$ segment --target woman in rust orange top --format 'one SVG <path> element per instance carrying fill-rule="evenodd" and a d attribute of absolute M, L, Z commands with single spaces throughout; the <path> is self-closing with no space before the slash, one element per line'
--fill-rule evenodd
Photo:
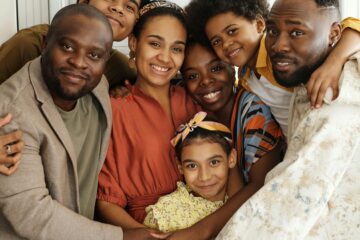
<path fill-rule="evenodd" d="M 179 87 L 170 87 L 170 82 L 182 65 L 187 34 L 185 23 L 181 8 L 170 2 L 153 2 L 144 6 L 140 11 L 140 17 L 135 26 L 133 34 L 129 38 L 129 47 L 134 54 L 138 75 L 136 83 L 132 88 L 129 95 L 123 99 L 112 99 L 113 119 L 112 135 L 106 161 L 99 177 L 98 202 L 97 206 L 100 217 L 106 222 L 126 228 L 144 227 L 142 223 L 145 216 L 145 207 L 156 202 L 160 196 L 172 192 L 176 187 L 176 182 L 181 178 L 177 168 L 174 151 L 171 147 L 170 140 L 174 134 L 178 125 L 190 119 L 196 112 L 195 106 L 190 98 L 186 96 L 185 90 Z"/>

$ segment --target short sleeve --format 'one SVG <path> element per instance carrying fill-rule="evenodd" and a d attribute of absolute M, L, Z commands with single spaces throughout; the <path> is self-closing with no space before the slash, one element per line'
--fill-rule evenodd
<path fill-rule="evenodd" d="M 97 195 L 97 199 L 100 200 L 116 204 L 124 208 L 127 204 L 127 200 L 124 192 L 120 186 L 118 182 L 119 182 L 116 159 L 114 156 L 114 144 L 113 139 L 110 139 L 109 146 L 105 162 L 103 166 L 99 175 L 99 179 Z"/>
<path fill-rule="evenodd" d="M 347 17 L 349 18 L 346 18 L 341 21 L 341 25 L 343 29 L 343 30 L 347 28 L 350 28 L 354 30 L 355 31 L 360 32 L 360 20 L 356 18 L 351 17 Z"/>
<path fill-rule="evenodd" d="M 29 61 L 34 59 L 39 56 L 40 56 L 45 35 L 46 34 L 42 33 L 47 31 L 47 25 L 38 25 L 31 28 L 22 30 L 6 41 L 0 48 L 0 84 L 3 82 L 19 70 Z"/>
<path fill-rule="evenodd" d="M 270 108 L 255 95 L 248 92 L 244 92 L 241 97 L 240 104 L 239 104 L 241 127 L 242 132 L 241 135 L 243 150 L 242 162 L 241 163 L 244 173 L 246 181 L 248 180 L 248 175 L 251 168 L 254 163 L 263 156 L 270 151 L 276 146 L 280 139 L 283 139 L 283 135 L 280 127 L 272 115 Z"/>

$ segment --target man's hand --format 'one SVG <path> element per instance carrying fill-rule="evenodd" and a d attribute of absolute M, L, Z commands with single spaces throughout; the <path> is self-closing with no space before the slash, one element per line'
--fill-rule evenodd
<path fill-rule="evenodd" d="M 14 173 L 17 169 L 20 163 L 19 159 L 20 160 L 24 144 L 21 138 L 22 133 L 19 130 L 5 135 L 0 135 L 0 173 L 8 176 Z M 11 120 L 11 115 L 9 114 L 3 118 L 0 118 L 0 128 L 8 124 Z"/>
<path fill-rule="evenodd" d="M 125 86 L 120 86 L 120 85 L 112 87 L 109 92 L 111 97 L 116 98 L 124 98 L 129 95 L 131 86 L 130 82 L 127 80 L 125 80 Z"/>
<path fill-rule="evenodd" d="M 123 238 L 125 240 L 149 240 L 162 239 L 164 238 L 159 238 L 155 236 L 158 235 L 160 236 L 161 233 L 155 230 L 144 228 L 137 228 L 135 229 L 124 229 L 124 233 Z"/>
<path fill-rule="evenodd" d="M 193 225 L 193 226 L 188 228 L 169 233 L 158 233 L 152 232 L 151 235 L 157 239 L 176 240 L 205 240 L 210 238 L 204 236 L 204 231 L 198 231 L 199 229 L 197 225 Z"/>

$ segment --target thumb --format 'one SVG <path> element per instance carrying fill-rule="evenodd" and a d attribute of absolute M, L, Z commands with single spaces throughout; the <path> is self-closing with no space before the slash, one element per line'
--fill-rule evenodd
<path fill-rule="evenodd" d="M 0 118 L 0 127 L 2 127 L 7 124 L 11 121 L 12 116 L 9 112 L 4 118 Z"/>

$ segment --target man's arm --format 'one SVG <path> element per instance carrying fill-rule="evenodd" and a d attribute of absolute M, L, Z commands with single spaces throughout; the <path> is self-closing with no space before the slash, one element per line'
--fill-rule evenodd
<path fill-rule="evenodd" d="M 313 227 L 326 207 L 332 194 L 343 177 L 355 154 L 355 150 L 359 150 L 359 137 L 353 135 L 354 130 L 359 128 L 360 119 L 354 116 L 354 110 L 359 111 L 358 107 L 341 105 L 336 107 L 338 111 L 332 112 L 325 118 L 315 116 L 304 119 L 299 125 L 298 129 L 290 141 L 288 151 L 283 162 L 274 169 L 277 174 L 238 210 L 223 229 L 217 239 L 303 239 Z M 316 110 L 309 115 L 316 114 Z M 312 132 L 308 131 L 311 125 Z M 341 135 L 341 141 L 338 140 Z"/>
<path fill-rule="evenodd" d="M 6 133 L 14 130 L 21 126 L 23 130 L 23 138 L 26 143 L 18 170 L 12 176 L 6 176 L 0 175 L 0 206 L 1 211 L 0 218 L 0 232 L 6 229 L 11 231 L 14 230 L 18 236 L 28 239 L 50 240 L 63 239 L 122 239 L 123 233 L 121 228 L 108 225 L 92 221 L 76 213 L 62 205 L 51 197 L 48 188 L 56 188 L 56 186 L 48 186 L 44 180 L 56 176 L 44 175 L 44 162 L 40 153 L 42 148 L 42 144 L 54 144 L 41 141 L 39 134 L 28 119 L 17 117 L 13 114 L 15 120 L 0 129 L 0 134 Z"/>

